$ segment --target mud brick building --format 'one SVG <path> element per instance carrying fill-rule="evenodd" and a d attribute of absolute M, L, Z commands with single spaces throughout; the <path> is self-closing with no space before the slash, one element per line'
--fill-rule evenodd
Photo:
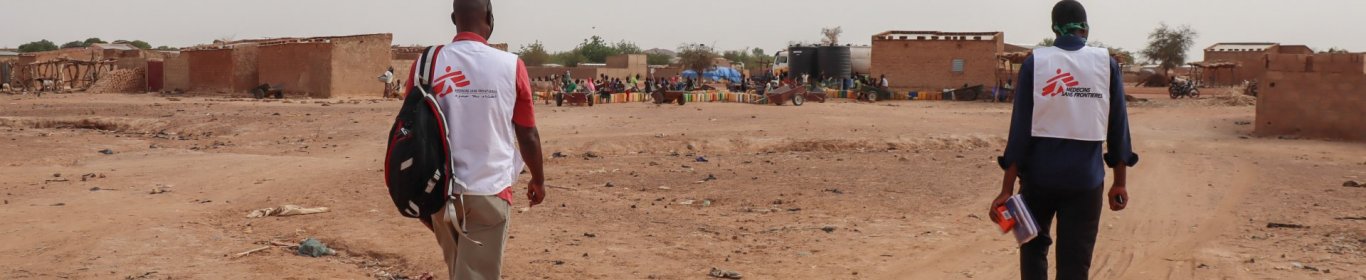
<path fill-rule="evenodd" d="M 1204 49 L 1204 63 L 1214 64 L 1221 63 L 1231 63 L 1237 66 L 1221 70 L 1210 70 L 1202 75 L 1204 83 L 1208 85 L 1237 85 L 1243 82 L 1256 79 L 1264 74 L 1270 66 L 1268 60 L 1271 55 L 1281 54 L 1310 55 L 1314 53 L 1309 47 L 1301 45 L 1283 45 L 1276 43 L 1218 43 Z"/>
<path fill-rule="evenodd" d="M 872 36 L 872 56 L 871 75 L 875 77 L 886 75 L 892 88 L 896 91 L 919 90 L 923 91 L 962 87 L 964 84 L 994 86 L 998 80 L 1005 80 L 998 71 L 999 64 L 998 55 L 1004 52 L 1004 34 L 1000 32 L 949 32 L 927 31 L 886 31 Z"/>
<path fill-rule="evenodd" d="M 245 93 L 265 83 L 283 89 L 287 96 L 303 96 L 319 98 L 340 98 L 381 97 L 384 86 L 375 79 L 391 65 L 391 34 L 367 34 L 363 35 L 303 38 L 276 38 L 222 42 L 182 49 L 178 56 L 166 56 L 163 75 L 167 89 L 180 89 L 195 93 L 221 93 L 236 94 Z"/>
<path fill-rule="evenodd" d="M 1320 138 L 1366 141 L 1366 106 L 1366 54 L 1361 53 L 1343 54 L 1280 54 L 1266 54 L 1264 63 L 1266 71 L 1261 77 L 1256 113 L 1255 132 L 1260 135 L 1293 135 Z"/>
<path fill-rule="evenodd" d="M 227 93 L 245 92 L 258 85 L 256 64 L 259 42 L 246 41 L 205 47 L 199 47 L 182 50 L 179 59 L 183 59 L 186 66 L 184 77 L 188 78 L 188 89 L 196 92 Z M 167 81 L 173 80 L 180 73 L 172 73 L 167 70 L 164 74 Z"/>
<path fill-rule="evenodd" d="M 385 86 L 376 79 L 391 65 L 391 34 L 370 34 L 338 37 L 325 37 L 269 42 L 261 45 L 257 63 L 260 83 L 282 87 L 287 95 L 299 95 L 323 98 L 360 98 L 365 97 L 376 98 L 382 95 Z"/>

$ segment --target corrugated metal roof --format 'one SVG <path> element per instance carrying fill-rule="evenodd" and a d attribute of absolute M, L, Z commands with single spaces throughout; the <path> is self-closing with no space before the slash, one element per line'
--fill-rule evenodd
<path fill-rule="evenodd" d="M 20 55 L 20 53 L 12 51 L 8 51 L 0 50 L 0 56 L 16 56 Z"/>

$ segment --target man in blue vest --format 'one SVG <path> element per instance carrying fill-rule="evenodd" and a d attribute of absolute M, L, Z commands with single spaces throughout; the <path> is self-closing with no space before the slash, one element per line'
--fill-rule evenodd
<path fill-rule="evenodd" d="M 1123 211 L 1129 201 L 1126 186 L 1126 168 L 1137 164 L 1138 156 L 1132 153 L 1121 70 L 1105 49 L 1085 46 L 1090 31 L 1084 7 L 1074 0 L 1062 0 L 1052 10 L 1052 28 L 1056 36 L 1055 46 L 1037 49 L 1022 64 L 1017 89 L 1030 95 L 1018 95 L 1015 99 L 1007 147 L 999 162 L 1005 172 L 1001 194 L 992 202 L 992 209 L 1002 206 L 1013 193 L 1017 177 L 1021 182 L 1020 194 L 1039 225 L 1040 235 L 1020 248 L 1022 279 L 1048 279 L 1048 248 L 1056 242 L 1057 279 L 1088 279 L 1103 201 L 1107 197 L 1112 211 Z M 1113 168 L 1115 179 L 1107 196 L 1103 188 L 1106 165 Z M 1057 232 L 1051 235 L 1049 229 L 1056 218 Z M 992 220 L 1001 219 L 992 211 Z"/>

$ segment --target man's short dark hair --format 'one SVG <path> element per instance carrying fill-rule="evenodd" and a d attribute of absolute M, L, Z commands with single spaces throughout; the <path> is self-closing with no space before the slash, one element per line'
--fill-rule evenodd
<path fill-rule="evenodd" d="M 468 24 L 477 24 L 482 23 L 487 20 L 487 16 L 492 13 L 492 7 L 491 0 L 453 0 L 453 10 L 452 19 L 457 26 L 463 23 Z"/>

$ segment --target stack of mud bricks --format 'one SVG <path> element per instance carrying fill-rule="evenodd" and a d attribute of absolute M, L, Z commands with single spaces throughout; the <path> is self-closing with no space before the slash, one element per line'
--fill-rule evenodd
<path fill-rule="evenodd" d="M 1362 110 L 1366 105 L 1366 53 L 1350 54 L 1273 54 L 1268 56 L 1268 71 L 1261 79 L 1257 107 L 1256 132 L 1261 135 L 1294 135 L 1307 137 L 1366 141 L 1366 118 Z"/>

